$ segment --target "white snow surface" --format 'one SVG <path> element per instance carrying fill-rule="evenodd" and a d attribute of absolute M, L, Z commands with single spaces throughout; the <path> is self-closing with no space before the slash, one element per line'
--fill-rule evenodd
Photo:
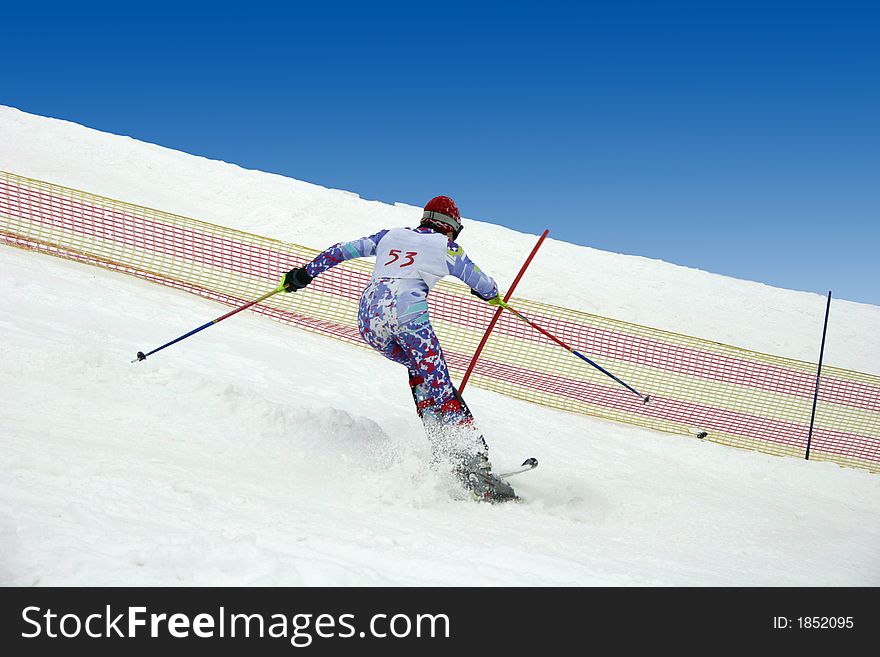
<path fill-rule="evenodd" d="M 539 469 L 512 480 L 525 503 L 491 506 L 464 500 L 448 477 L 427 467 L 429 451 L 400 367 L 377 355 L 244 312 L 138 364 L 129 363 L 136 351 L 150 349 L 225 312 L 220 305 L 120 274 L 3 246 L 0 250 L 0 585 L 574 585 L 873 586 L 880 584 L 880 478 L 860 470 L 761 454 L 537 407 L 472 387 L 466 397 L 489 441 L 496 468 L 513 465 L 530 455 L 540 459 Z M 317 247 L 416 220 L 419 209 L 361 200 L 359 196 L 224 164 L 0 106 L 0 169 Z M 522 296 L 793 357 L 813 359 L 820 334 L 824 298 L 549 240 L 519 289 Z M 828 363 L 880 374 L 880 307 L 836 301 L 829 330 Z M 461 242 L 476 261 L 505 284 L 512 278 L 536 237 L 469 220 Z"/>

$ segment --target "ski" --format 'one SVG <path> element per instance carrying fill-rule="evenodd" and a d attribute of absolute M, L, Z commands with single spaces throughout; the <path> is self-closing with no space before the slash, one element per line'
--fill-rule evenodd
<path fill-rule="evenodd" d="M 503 479 L 509 478 L 518 474 L 532 470 L 538 467 L 538 459 L 532 457 L 525 460 L 520 467 L 514 469 L 507 472 L 500 473 L 496 473 L 496 476 Z"/>

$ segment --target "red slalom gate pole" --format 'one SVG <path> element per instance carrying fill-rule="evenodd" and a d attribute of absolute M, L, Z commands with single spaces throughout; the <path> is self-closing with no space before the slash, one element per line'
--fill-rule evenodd
<path fill-rule="evenodd" d="M 481 353 L 504 308 L 499 307 L 495 313 L 475 352 L 459 387 L 459 394 L 463 391 Z M 549 229 L 545 229 L 543 233 L 527 258 L 507 292 L 504 298 L 505 303 L 509 300 L 516 287 L 535 256 L 538 250 L 549 233 Z"/>

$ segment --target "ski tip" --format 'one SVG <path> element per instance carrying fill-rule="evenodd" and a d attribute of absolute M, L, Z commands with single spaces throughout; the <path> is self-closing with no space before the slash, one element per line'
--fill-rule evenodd
<path fill-rule="evenodd" d="M 523 467 L 527 466 L 532 468 L 536 468 L 538 465 L 538 461 L 535 457 L 530 457 L 525 460 L 522 464 Z"/>

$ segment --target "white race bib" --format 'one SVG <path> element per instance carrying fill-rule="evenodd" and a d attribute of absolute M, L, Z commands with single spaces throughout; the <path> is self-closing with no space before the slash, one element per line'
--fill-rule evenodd
<path fill-rule="evenodd" d="M 376 252 L 376 262 L 372 279 L 385 278 L 421 278 L 431 288 L 442 278 L 448 274 L 446 255 L 449 243 L 447 236 L 436 233 L 419 233 L 403 228 L 396 228 L 388 231 L 378 244 Z"/>

